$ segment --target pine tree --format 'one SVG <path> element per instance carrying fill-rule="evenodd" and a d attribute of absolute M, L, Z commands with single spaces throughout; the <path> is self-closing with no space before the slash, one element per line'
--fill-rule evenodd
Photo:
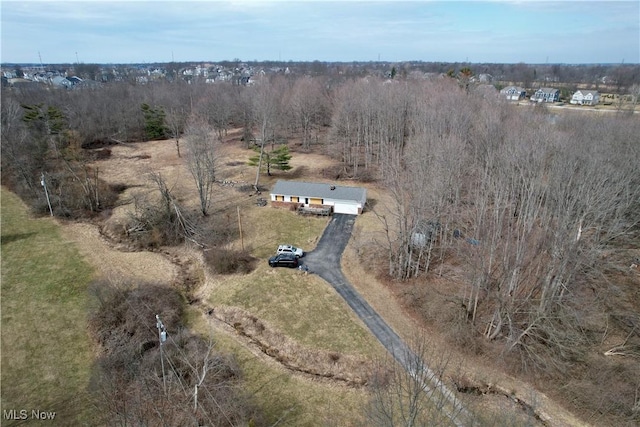
<path fill-rule="evenodd" d="M 288 146 L 283 144 L 279 147 L 274 149 L 270 152 L 264 151 L 263 156 L 262 165 L 266 168 L 268 176 L 271 176 L 271 168 L 274 168 L 278 170 L 285 171 L 292 169 L 289 163 L 292 156 L 290 155 Z M 251 157 L 247 163 L 251 166 L 258 166 L 260 154 L 260 147 L 256 145 L 253 149 L 257 154 Z"/>
<path fill-rule="evenodd" d="M 164 111 L 161 107 L 151 107 L 149 104 L 143 103 L 141 107 L 144 116 L 145 124 L 145 131 L 147 138 L 151 140 L 160 139 L 165 139 L 167 134 L 167 127 L 165 121 L 165 117 L 166 115 Z"/>

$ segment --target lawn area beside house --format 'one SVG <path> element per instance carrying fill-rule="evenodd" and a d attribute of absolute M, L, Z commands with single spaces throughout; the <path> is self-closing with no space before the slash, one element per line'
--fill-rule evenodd
<path fill-rule="evenodd" d="M 310 348 L 371 357 L 379 347 L 375 339 L 346 304 L 325 281 L 314 275 L 304 275 L 297 270 L 284 268 L 270 268 L 264 261 L 254 272 L 242 277 L 236 277 L 223 284 L 209 299 L 213 306 L 221 305 L 239 307 L 266 322 L 282 333 L 304 346 Z"/>
<path fill-rule="evenodd" d="M 306 275 L 295 269 L 268 267 L 267 258 L 275 254 L 277 244 L 286 243 L 298 245 L 306 251 L 314 249 L 328 222 L 327 218 L 301 216 L 287 210 L 268 207 L 253 207 L 242 212 L 244 244 L 259 261 L 256 269 L 247 275 L 215 276 L 206 300 L 211 307 L 237 307 L 249 313 L 301 346 L 312 351 L 327 351 L 350 355 L 366 360 L 376 360 L 385 354 L 384 349 L 331 286 L 314 274 Z M 363 414 L 368 398 L 365 389 L 303 378 L 253 355 L 231 338 L 223 334 L 216 334 L 216 339 L 221 347 L 236 354 L 241 365 L 248 389 L 256 398 L 270 421 L 285 426 L 300 426 L 333 425 L 358 426 L 363 424 Z M 200 318 L 191 326 L 206 336 L 209 329 Z M 297 350 L 286 347 L 280 350 L 285 352 Z"/>
<path fill-rule="evenodd" d="M 87 425 L 92 413 L 88 391 L 92 354 L 90 339 L 86 327 L 87 303 L 87 285 L 92 278 L 92 270 L 83 260 L 74 246 L 61 239 L 58 226 L 49 218 L 32 218 L 24 205 L 15 194 L 1 188 L 1 242 L 2 246 L 1 275 L 1 320 L 2 324 L 1 347 L 1 399 L 3 414 L 2 425 L 10 425 L 4 411 L 25 409 L 30 420 L 33 410 L 55 412 L 54 423 L 58 425 Z"/>
<path fill-rule="evenodd" d="M 327 283 L 314 274 L 306 275 L 295 269 L 268 267 L 267 259 L 274 254 L 278 244 L 296 244 L 307 252 L 314 249 L 327 224 L 327 218 L 305 217 L 283 209 L 265 207 L 248 210 L 243 214 L 244 230 L 244 244 L 259 261 L 256 269 L 247 275 L 217 276 L 208 300 L 213 307 L 221 305 L 239 307 L 265 321 L 278 330 L 304 346 L 317 349 L 369 356 L 381 347 L 347 305 Z"/>

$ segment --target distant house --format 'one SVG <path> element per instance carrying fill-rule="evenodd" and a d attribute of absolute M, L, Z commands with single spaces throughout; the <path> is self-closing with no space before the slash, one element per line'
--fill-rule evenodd
<path fill-rule="evenodd" d="M 65 78 L 71 83 L 71 86 L 74 86 L 82 83 L 83 81 L 84 80 L 79 77 L 75 76 L 69 76 Z"/>
<path fill-rule="evenodd" d="M 470 80 L 475 83 L 490 83 L 493 81 L 493 77 L 491 74 L 483 73 L 476 76 L 473 76 Z"/>
<path fill-rule="evenodd" d="M 559 100 L 560 93 L 558 89 L 548 88 L 539 88 L 530 99 L 530 101 L 535 102 L 558 102 Z"/>
<path fill-rule="evenodd" d="M 524 88 L 516 86 L 510 86 L 503 88 L 499 93 L 508 100 L 518 101 L 519 100 L 525 99 L 526 95 L 526 91 Z"/>
<path fill-rule="evenodd" d="M 361 187 L 339 186 L 331 184 L 278 180 L 270 194 L 270 198 L 272 206 L 300 208 L 322 208 L 330 212 L 357 215 L 362 213 L 366 200 L 366 189 Z"/>
<path fill-rule="evenodd" d="M 599 102 L 599 94 L 597 91 L 577 90 L 572 96 L 570 102 L 571 104 L 588 105 L 597 105 Z"/>
<path fill-rule="evenodd" d="M 51 84 L 55 87 L 71 88 L 74 84 L 66 78 L 58 75 L 59 76 L 53 76 L 50 80 Z"/>

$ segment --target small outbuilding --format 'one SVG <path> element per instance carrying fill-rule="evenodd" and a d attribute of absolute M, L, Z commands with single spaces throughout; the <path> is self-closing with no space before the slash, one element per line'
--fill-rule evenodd
<path fill-rule="evenodd" d="M 323 210 L 335 213 L 358 215 L 362 213 L 366 200 L 366 189 L 361 187 L 341 186 L 331 184 L 278 180 L 270 193 L 270 197 L 272 206 L 293 208 L 297 210 L 306 208 Z"/>

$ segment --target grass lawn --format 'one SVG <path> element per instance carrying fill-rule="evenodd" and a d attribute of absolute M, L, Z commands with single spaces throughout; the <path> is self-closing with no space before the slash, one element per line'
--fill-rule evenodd
<path fill-rule="evenodd" d="M 209 304 L 241 307 L 298 343 L 308 348 L 338 352 L 372 359 L 385 353 L 382 347 L 330 285 L 315 275 L 304 275 L 293 269 L 268 267 L 267 258 L 274 254 L 277 244 L 290 243 L 308 251 L 314 248 L 328 222 L 328 218 L 302 217 L 286 210 L 263 207 L 243 211 L 244 244 L 260 260 L 257 269 L 246 275 L 219 276 L 215 279 L 217 283 L 209 297 Z M 290 426 L 342 425 L 355 426 L 363 425 L 362 415 L 367 399 L 365 391 L 302 378 L 264 364 L 229 337 L 217 336 L 219 345 L 236 354 L 240 361 L 249 390 L 266 412 L 269 421 L 276 423 L 284 414 L 285 416 L 277 425 Z"/>
<path fill-rule="evenodd" d="M 1 194 L 1 352 L 1 396 L 2 410 L 27 410 L 30 417 L 32 410 L 55 411 L 55 425 L 88 425 L 92 410 L 87 393 L 92 357 L 91 343 L 86 329 L 87 299 L 86 285 L 92 278 L 92 270 L 81 258 L 74 246 L 61 239 L 57 225 L 49 218 L 35 219 L 29 216 L 27 209 L 17 197 L 2 187 Z M 2 425 L 10 424 L 3 416 Z"/>
<path fill-rule="evenodd" d="M 213 306 L 220 305 L 241 307 L 266 322 L 298 343 L 310 348 L 356 355 L 371 356 L 375 349 L 380 349 L 378 343 L 346 304 L 325 281 L 314 275 L 303 276 L 298 270 L 281 268 L 273 269 L 264 262 L 254 271 L 246 276 L 236 277 L 223 284 L 209 299 Z"/>
<path fill-rule="evenodd" d="M 219 284 L 211 295 L 209 300 L 214 306 L 223 305 L 240 307 L 267 322 L 290 338 L 307 347 L 350 354 L 370 356 L 382 348 L 344 301 L 335 292 L 331 286 L 315 275 L 304 275 L 294 269 L 268 267 L 267 259 L 274 254 L 278 243 L 291 243 L 308 251 L 314 248 L 328 222 L 327 218 L 304 217 L 285 210 L 264 207 L 251 210 L 246 213 L 245 244 L 260 261 L 256 270 L 246 275 L 221 276 Z"/>
<path fill-rule="evenodd" d="M 291 244 L 307 251 L 314 249 L 330 218 L 324 217 L 301 216 L 288 210 L 268 207 L 252 207 L 242 212 L 242 223 L 244 238 L 244 246 L 252 251 L 253 255 L 263 260 L 265 265 L 267 258 L 275 254 L 278 244 Z"/>

